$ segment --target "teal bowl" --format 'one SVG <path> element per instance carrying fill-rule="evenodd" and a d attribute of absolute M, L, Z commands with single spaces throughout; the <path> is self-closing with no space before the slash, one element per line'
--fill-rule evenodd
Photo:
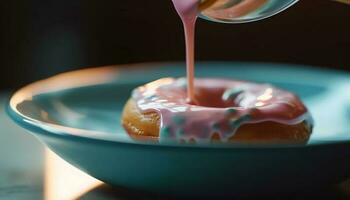
<path fill-rule="evenodd" d="M 26 129 L 60 156 L 73 165 L 94 177 L 114 186 L 118 186 L 160 194 L 176 196 L 211 196 L 215 197 L 232 196 L 240 197 L 285 194 L 327 187 L 349 178 L 350 169 L 350 75 L 343 72 L 324 70 L 302 66 L 279 64 L 213 62 L 197 64 L 197 76 L 221 77 L 266 82 L 297 93 L 309 108 L 315 120 L 315 130 L 307 145 L 246 145 L 237 143 L 224 145 L 184 144 L 163 144 L 134 141 L 126 134 L 120 124 L 120 113 L 133 88 L 157 78 L 168 76 L 185 76 L 185 68 L 183 64 L 168 63 L 131 65 L 127 66 L 95 68 L 66 73 L 28 85 L 15 93 L 9 102 L 7 109 L 9 116 L 19 125 Z"/>

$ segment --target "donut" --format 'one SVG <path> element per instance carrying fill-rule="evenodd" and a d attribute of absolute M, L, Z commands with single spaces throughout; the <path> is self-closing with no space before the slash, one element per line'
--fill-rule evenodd
<path fill-rule="evenodd" d="M 264 84 L 235 80 L 208 78 L 195 79 L 195 94 L 196 100 L 195 104 L 188 104 L 186 92 L 186 80 L 182 78 L 163 78 L 139 87 L 133 90 L 131 97 L 127 102 L 122 113 L 122 124 L 128 134 L 136 140 L 151 140 L 161 142 L 204 143 L 218 142 L 222 143 L 229 142 L 252 143 L 306 143 L 312 133 L 313 121 L 311 116 L 306 107 L 296 95 L 268 84 Z"/>

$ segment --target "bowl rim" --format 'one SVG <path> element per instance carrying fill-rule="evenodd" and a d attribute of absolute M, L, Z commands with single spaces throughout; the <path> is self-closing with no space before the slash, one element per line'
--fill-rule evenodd
<path fill-rule="evenodd" d="M 183 65 L 183 62 L 158 62 L 154 63 L 143 63 L 105 66 L 76 70 L 58 74 L 42 80 L 36 81 L 21 88 L 13 94 L 5 105 L 5 110 L 9 117 L 20 126 L 27 130 L 35 136 L 41 136 L 72 141 L 81 142 L 100 143 L 100 144 L 148 146 L 149 147 L 193 148 L 238 149 L 251 149 L 300 148 L 350 143 L 350 138 L 343 140 L 318 140 L 310 144 L 267 144 L 243 144 L 237 143 L 201 145 L 170 143 L 159 143 L 148 141 L 135 141 L 125 140 L 119 137 L 115 138 L 101 137 L 105 133 L 97 131 L 92 131 L 76 128 L 40 121 L 29 117 L 19 111 L 16 106 L 25 99 L 29 99 L 37 94 L 44 93 L 45 90 L 52 92 L 56 90 L 48 90 L 47 86 L 67 78 L 69 76 L 74 76 L 94 71 L 96 76 L 103 75 L 104 79 L 91 82 L 92 78 L 83 79 L 81 86 L 85 86 L 108 83 L 109 80 L 117 79 L 114 75 L 132 70 L 138 71 L 146 66 L 156 69 L 165 65 Z M 219 64 L 221 68 L 229 65 L 266 66 L 269 68 L 274 68 L 281 65 L 289 70 L 295 70 L 320 74 L 338 76 L 346 78 L 350 80 L 350 76 L 343 71 L 302 65 L 275 63 L 247 62 L 217 62 L 199 62 L 198 65 L 209 65 Z M 69 88 L 64 84 L 58 87 L 57 91 Z M 134 83 L 135 80 L 126 79 L 124 83 Z M 112 75 L 106 77 L 112 79 L 105 79 L 106 72 Z M 71 131 L 77 131 L 76 134 L 72 134 Z"/>

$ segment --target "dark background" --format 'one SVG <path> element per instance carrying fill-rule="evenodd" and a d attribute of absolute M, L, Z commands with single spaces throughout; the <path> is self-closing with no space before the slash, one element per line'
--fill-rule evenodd
<path fill-rule="evenodd" d="M 80 68 L 92 66 L 153 61 L 184 61 L 184 43 L 181 23 L 174 10 L 170 0 L 99 0 L 48 0 L 44 1 L 34 0 L 8 0 L 0 2 L 0 57 L 1 61 L 0 82 L 0 89 L 10 89 L 19 87 L 34 80 L 44 78 L 58 73 Z M 213 60 L 283 62 L 303 64 L 346 70 L 350 70 L 350 6 L 327 0 L 303 0 L 286 12 L 267 20 L 254 23 L 235 25 L 218 24 L 199 20 L 197 32 L 197 60 Z"/>

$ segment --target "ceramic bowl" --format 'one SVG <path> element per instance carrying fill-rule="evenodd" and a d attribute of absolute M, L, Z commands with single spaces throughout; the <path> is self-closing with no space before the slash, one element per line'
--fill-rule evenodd
<path fill-rule="evenodd" d="M 214 62 L 197 64 L 197 76 L 224 77 L 270 83 L 298 94 L 310 110 L 315 120 L 314 132 L 308 144 L 296 146 L 290 145 L 265 145 L 255 146 L 239 144 L 219 145 L 206 145 L 164 144 L 134 141 L 128 137 L 120 124 L 121 111 L 133 88 L 158 78 L 172 76 L 177 77 L 186 75 L 184 64 L 168 63 L 156 63 L 95 68 L 66 73 L 28 85 L 15 93 L 9 102 L 7 110 L 10 117 L 44 143 L 61 157 L 78 168 L 108 184 L 155 193 L 179 196 L 243 196 L 287 193 L 325 187 L 340 182 L 348 177 L 350 169 L 350 75 L 342 72 L 318 69 L 313 67 L 260 63 L 233 63 Z"/>

